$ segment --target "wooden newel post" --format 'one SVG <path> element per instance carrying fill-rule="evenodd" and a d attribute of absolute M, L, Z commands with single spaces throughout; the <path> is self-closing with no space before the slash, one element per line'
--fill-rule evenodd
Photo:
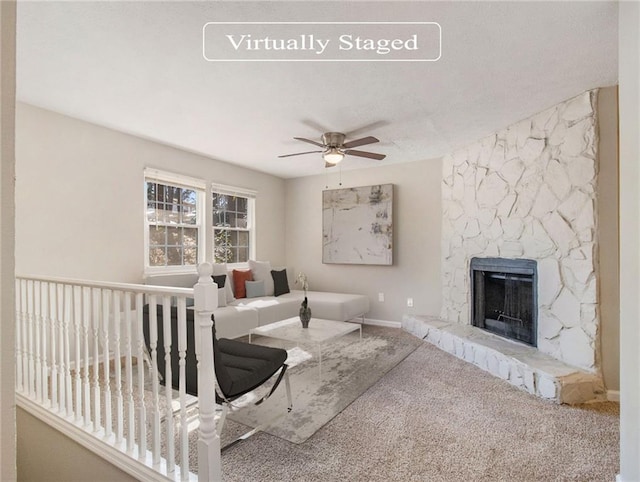
<path fill-rule="evenodd" d="M 216 428 L 215 411 L 215 379 L 212 328 L 213 324 L 211 316 L 218 304 L 218 295 L 217 286 L 213 281 L 212 276 L 213 268 L 211 264 L 205 262 L 198 266 L 199 281 L 194 287 L 195 326 L 196 354 L 198 362 L 198 396 L 199 418 L 198 461 L 198 477 L 200 481 L 222 481 L 221 466 L 220 439 Z"/>

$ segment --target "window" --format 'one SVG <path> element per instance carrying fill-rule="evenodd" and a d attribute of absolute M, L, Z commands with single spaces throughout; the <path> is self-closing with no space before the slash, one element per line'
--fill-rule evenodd
<path fill-rule="evenodd" d="M 145 173 L 146 209 L 146 268 L 153 269 L 188 267 L 196 266 L 203 257 L 202 227 L 204 188 L 204 181 L 197 180 L 149 169 Z"/>
<path fill-rule="evenodd" d="M 226 186 L 214 185 L 212 189 L 213 239 L 213 254 L 214 262 L 243 263 L 254 257 L 255 248 L 254 223 L 253 218 L 255 203 L 255 193 Z"/>

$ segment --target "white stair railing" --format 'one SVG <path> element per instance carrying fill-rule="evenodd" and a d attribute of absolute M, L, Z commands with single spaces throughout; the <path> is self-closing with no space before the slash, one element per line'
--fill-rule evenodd
<path fill-rule="evenodd" d="M 140 479 L 221 481 L 220 447 L 215 418 L 215 380 L 211 314 L 217 306 L 217 286 L 212 282 L 210 264 L 204 263 L 198 267 L 200 279 L 193 289 L 27 276 L 16 277 L 16 398 L 20 406 Z M 186 358 L 192 349 L 198 360 L 198 404 L 186 392 Z M 172 387 L 172 353 L 178 355 L 179 387 Z M 187 339 L 187 323 L 194 323 L 195 346 L 188 346 Z M 161 360 L 158 354 L 158 330 L 162 330 L 165 357 Z M 166 384 L 162 387 L 159 372 L 161 363 L 164 367 Z M 172 339 L 171 323 L 177 323 L 177 339 Z M 199 431 L 188 430 L 197 417 Z M 187 308 L 189 298 L 194 298 L 194 308 Z"/>

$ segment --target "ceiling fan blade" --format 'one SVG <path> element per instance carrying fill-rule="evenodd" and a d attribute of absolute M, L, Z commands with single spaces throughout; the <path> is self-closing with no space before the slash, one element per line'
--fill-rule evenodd
<path fill-rule="evenodd" d="M 322 126 L 320 122 L 316 122 L 315 120 L 311 119 L 303 119 L 302 118 L 301 123 L 308 127 L 314 132 L 320 132 L 322 133 L 331 131 L 331 128 L 323 125 Z M 367 132 L 369 131 L 364 131 Z"/>
<path fill-rule="evenodd" d="M 354 129 L 347 129 L 345 132 L 347 138 L 353 138 L 364 133 L 372 131 L 389 125 L 389 121 L 383 120 L 378 120 L 380 121 L 375 121 L 365 125 L 362 125 Z"/>
<path fill-rule="evenodd" d="M 303 152 L 291 154 L 277 156 L 280 158 L 283 158 L 288 157 L 301 155 L 313 153 L 321 153 L 325 151 L 306 151 L 308 152 Z"/>
<path fill-rule="evenodd" d="M 380 141 L 376 138 L 371 136 L 370 136 L 359 139 L 358 139 L 344 143 L 342 147 L 348 149 L 360 146 L 379 142 Z"/>
<path fill-rule="evenodd" d="M 305 138 L 295 137 L 294 138 L 294 139 L 309 143 L 315 145 L 319 147 L 323 147 L 324 149 L 325 145 L 324 144 L 311 140 Z"/>
<path fill-rule="evenodd" d="M 378 160 L 383 160 L 386 156 L 386 155 L 374 153 L 363 151 L 349 149 L 345 151 L 345 154 L 350 155 L 368 158 Z"/>

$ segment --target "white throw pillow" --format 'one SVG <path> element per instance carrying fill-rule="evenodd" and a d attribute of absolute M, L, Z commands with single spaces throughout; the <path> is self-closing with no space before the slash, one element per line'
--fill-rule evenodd
<path fill-rule="evenodd" d="M 271 273 L 271 265 L 269 261 L 261 261 L 249 260 L 248 263 L 252 273 L 254 281 L 264 281 L 264 294 L 267 296 L 274 296 L 274 284 L 273 279 Z"/>
<path fill-rule="evenodd" d="M 227 306 L 227 302 L 226 297 L 227 296 L 226 292 L 226 288 L 219 288 L 218 291 L 218 307 L 225 307 Z"/>
<path fill-rule="evenodd" d="M 226 280 L 224 289 L 226 294 L 226 305 L 236 300 L 235 299 L 232 289 L 232 280 L 229 276 L 227 272 L 227 263 L 213 263 L 213 275 L 228 275 Z"/>

